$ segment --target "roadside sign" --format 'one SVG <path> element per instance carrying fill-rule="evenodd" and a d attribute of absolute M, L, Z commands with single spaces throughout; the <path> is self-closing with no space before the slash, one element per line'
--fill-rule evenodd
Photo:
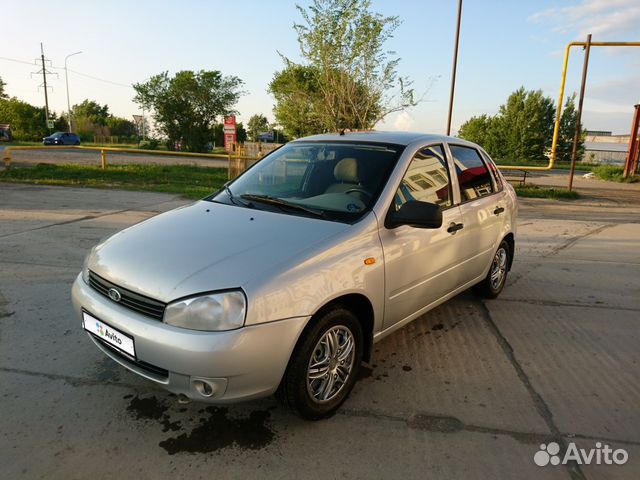
<path fill-rule="evenodd" d="M 258 136 L 258 140 L 271 141 L 275 140 L 274 139 L 274 132 L 272 129 L 271 131 L 263 132 L 261 132 Z"/>
<path fill-rule="evenodd" d="M 231 115 L 224 118 L 224 125 L 223 129 L 224 133 L 224 144 L 225 150 L 230 151 L 233 147 L 235 145 L 237 136 L 236 131 L 236 119 L 235 115 Z"/>
<path fill-rule="evenodd" d="M 54 120 L 48 120 L 47 123 L 48 129 L 53 129 L 54 127 Z"/>

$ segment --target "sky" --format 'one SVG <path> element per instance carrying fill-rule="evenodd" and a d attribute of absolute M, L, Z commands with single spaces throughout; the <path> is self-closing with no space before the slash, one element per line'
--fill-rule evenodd
<path fill-rule="evenodd" d="M 111 113 L 130 119 L 141 110 L 132 100 L 134 93 L 131 85 L 163 71 L 212 69 L 243 79 L 245 93 L 237 103 L 238 120 L 246 122 L 252 114 L 261 113 L 273 120 L 273 97 L 266 91 L 274 73 L 284 67 L 280 54 L 300 62 L 297 38 L 292 26 L 302 19 L 293 2 L 246 0 L 222 1 L 187 0 L 180 2 L 159 0 L 55 1 L 20 0 L 3 9 L 0 72 L 8 94 L 38 106 L 45 105 L 41 76 L 31 74 L 41 68 L 33 62 L 39 57 L 41 41 L 53 75 L 48 75 L 50 109 L 60 113 L 67 110 L 64 67 L 65 56 L 79 51 L 83 52 L 68 58 L 68 79 L 71 105 L 87 98 L 109 106 Z M 571 41 L 584 41 L 590 32 L 594 41 L 640 41 L 640 2 L 636 0 L 463 0 L 458 66 L 452 127 L 454 133 L 471 116 L 496 113 L 510 93 L 522 86 L 528 89 L 541 89 L 557 103 L 565 45 Z M 399 58 L 398 74 L 409 77 L 423 102 L 401 113 L 391 114 L 375 127 L 379 130 L 408 130 L 435 133 L 445 133 L 449 100 L 457 5 L 457 0 L 372 0 L 372 10 L 387 16 L 398 16 L 402 22 L 385 46 Z M 634 104 L 640 103 L 640 47 L 595 47 L 591 50 L 583 116 L 584 128 L 623 134 L 630 130 Z M 572 48 L 565 92 L 579 92 L 584 53 L 580 48 Z M 306 7 L 311 2 L 302 0 L 296 3 Z"/>

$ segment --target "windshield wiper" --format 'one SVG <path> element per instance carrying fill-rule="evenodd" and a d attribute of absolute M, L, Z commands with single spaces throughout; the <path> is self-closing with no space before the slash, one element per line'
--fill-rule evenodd
<path fill-rule="evenodd" d="M 321 218 L 330 219 L 330 218 L 325 212 L 307 207 L 296 203 L 287 201 L 279 198 L 266 195 L 248 194 L 244 194 L 240 197 L 246 200 L 259 202 L 263 203 L 292 209 L 308 213 Z"/>
<path fill-rule="evenodd" d="M 223 185 L 224 192 L 225 191 L 226 192 L 228 196 L 230 201 L 235 205 L 240 205 L 244 207 L 251 208 L 251 205 L 240 200 L 235 197 L 232 192 L 228 186 L 228 182 Z"/>

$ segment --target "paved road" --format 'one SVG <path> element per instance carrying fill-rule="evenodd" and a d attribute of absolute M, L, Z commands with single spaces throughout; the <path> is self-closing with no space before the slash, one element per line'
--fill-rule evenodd
<path fill-rule="evenodd" d="M 640 288 L 640 225 L 623 218 L 607 219 L 597 204 L 590 205 L 594 219 L 571 220 L 572 210 L 560 210 L 562 218 L 548 218 L 548 203 L 523 201 L 516 261 L 505 291 L 498 300 L 484 302 L 466 292 L 377 344 L 374 357 L 343 409 L 331 419 L 310 423 L 297 419 L 269 399 L 223 408 L 178 404 L 177 399 L 105 358 L 83 334 L 70 306 L 69 289 L 87 250 L 103 236 L 185 202 L 178 198 L 162 194 L 0 184 L 0 462 L 3 478 L 47 479 L 118 478 L 154 479 L 163 478 L 402 478 L 635 479 L 640 477 Z M 599 441 L 629 452 L 627 465 L 535 466 L 533 457 L 543 443 L 553 440 L 591 450 Z"/>

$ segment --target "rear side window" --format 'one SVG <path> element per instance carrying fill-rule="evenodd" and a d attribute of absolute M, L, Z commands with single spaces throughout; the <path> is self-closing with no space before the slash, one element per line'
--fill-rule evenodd
<path fill-rule="evenodd" d="M 502 178 L 495 164 L 485 151 L 483 154 L 483 158 L 490 169 L 494 179 L 496 187 L 496 191 L 500 191 L 503 189 Z"/>
<path fill-rule="evenodd" d="M 397 210 L 408 201 L 419 201 L 433 203 L 439 205 L 443 208 L 450 207 L 452 203 L 449 174 L 443 147 L 438 145 L 421 149 L 416 153 L 409 166 L 396 193 L 394 201 Z"/>
<path fill-rule="evenodd" d="M 486 165 L 483 161 L 478 151 L 474 148 L 455 145 L 450 145 L 450 147 L 453 157 L 461 195 L 461 201 L 464 202 L 492 194 L 494 191 L 491 175 Z"/>

